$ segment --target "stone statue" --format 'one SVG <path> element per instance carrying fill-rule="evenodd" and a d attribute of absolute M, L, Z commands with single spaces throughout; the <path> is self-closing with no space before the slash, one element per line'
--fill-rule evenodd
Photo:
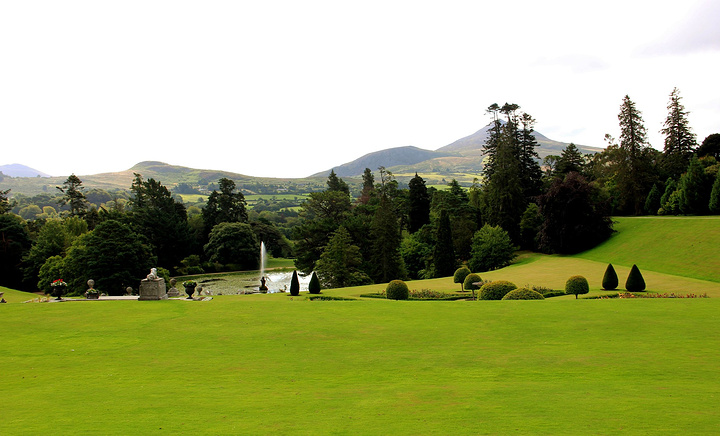
<path fill-rule="evenodd" d="M 146 276 L 147 280 L 157 280 L 158 278 L 157 272 L 157 268 L 151 268 L 150 273 Z"/>
<path fill-rule="evenodd" d="M 267 291 L 268 289 L 266 285 L 266 279 L 264 276 L 260 278 L 261 284 L 259 288 L 260 291 Z"/>

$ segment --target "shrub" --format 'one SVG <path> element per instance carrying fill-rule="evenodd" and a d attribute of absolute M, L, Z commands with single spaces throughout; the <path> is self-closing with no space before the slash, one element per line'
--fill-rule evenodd
<path fill-rule="evenodd" d="M 605 290 L 615 290 L 619 284 L 617 275 L 612 264 L 608 264 L 608 265 L 604 274 L 602 282 L 602 288 Z"/>
<path fill-rule="evenodd" d="M 577 275 L 569 278 L 566 283 L 565 290 L 566 294 L 574 294 L 577 300 L 579 294 L 587 294 L 589 291 L 589 286 L 588 282 L 586 278 L 582 276 Z"/>
<path fill-rule="evenodd" d="M 315 272 L 313 270 L 308 286 L 308 292 L 311 294 L 320 294 L 321 289 L 320 282 Z"/>
<path fill-rule="evenodd" d="M 630 292 L 639 292 L 645 290 L 646 286 L 644 279 L 638 267 L 634 263 L 626 281 L 625 289 Z"/>
<path fill-rule="evenodd" d="M 521 288 L 510 291 L 501 299 L 504 300 L 544 300 L 543 295 L 533 290 L 525 288 Z"/>
<path fill-rule="evenodd" d="M 459 283 L 461 286 L 461 292 L 463 289 L 467 290 L 468 288 L 464 286 L 465 280 L 467 276 L 471 273 L 470 269 L 465 266 L 458 268 L 455 272 L 453 277 L 454 281 L 454 283 Z"/>
<path fill-rule="evenodd" d="M 291 296 L 298 296 L 299 294 L 300 288 L 299 281 L 297 273 L 297 271 L 293 271 L 293 274 L 291 280 L 289 292 Z"/>
<path fill-rule="evenodd" d="M 407 285 L 404 281 L 400 280 L 394 280 L 389 282 L 386 288 L 386 293 L 387 299 L 402 300 L 407 300 L 409 296 L 409 290 Z"/>
<path fill-rule="evenodd" d="M 500 280 L 484 284 L 480 289 L 479 298 L 481 300 L 500 300 L 508 293 L 513 290 L 517 288 L 517 286 L 509 281 Z"/>
<path fill-rule="evenodd" d="M 475 290 L 480 289 L 481 285 L 479 286 L 474 284 L 482 281 L 481 277 L 477 274 L 471 273 L 465 277 L 463 284 L 464 289 L 472 291 L 472 298 L 475 299 Z"/>

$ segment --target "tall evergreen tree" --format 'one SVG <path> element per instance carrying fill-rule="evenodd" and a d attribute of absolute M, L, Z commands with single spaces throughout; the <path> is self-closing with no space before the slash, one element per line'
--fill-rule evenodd
<path fill-rule="evenodd" d="M 452 275 L 456 268 L 456 262 L 454 250 L 450 219 L 448 212 L 444 209 L 440 211 L 440 216 L 436 228 L 436 242 L 433 253 L 434 277 L 444 277 Z"/>
<path fill-rule="evenodd" d="M 557 162 L 555 172 L 555 176 L 563 178 L 569 173 L 574 171 L 582 174 L 584 166 L 584 158 L 574 143 L 571 143 L 564 148 Z"/>
<path fill-rule="evenodd" d="M 327 184 L 329 191 L 334 191 L 343 192 L 349 195 L 349 188 L 346 182 L 337 176 L 333 169 L 328 177 Z"/>
<path fill-rule="evenodd" d="M 359 247 L 353 244 L 350 234 L 345 227 L 341 226 L 331 235 L 328 243 L 324 248 L 320 257 L 315 267 L 315 270 L 324 288 L 337 288 L 367 284 L 371 282 L 369 277 L 361 268 L 363 263 L 361 251 Z"/>
<path fill-rule="evenodd" d="M 640 112 L 633 101 L 626 95 L 623 100 L 618 117 L 620 126 L 619 149 L 620 160 L 616 163 L 616 175 L 617 185 L 620 195 L 620 202 L 619 206 L 622 212 L 638 215 L 642 214 L 646 196 L 652 185 L 653 179 L 651 153 L 647 140 L 647 132 Z"/>
<path fill-rule="evenodd" d="M 707 212 L 709 193 L 706 187 L 707 185 L 705 181 L 706 177 L 702 165 L 696 157 L 693 157 L 686 171 L 682 176 L 678 184 L 679 199 L 679 212 L 685 214 L 702 214 Z"/>
<path fill-rule="evenodd" d="M 493 163 L 492 176 L 486 177 L 485 194 L 487 207 L 486 216 L 488 222 L 492 225 L 498 225 L 509 233 L 513 241 L 519 241 L 519 222 L 527 204 L 524 195 L 519 170 L 520 166 L 517 157 L 513 152 L 511 138 L 504 136 L 498 143 Z"/>
<path fill-rule="evenodd" d="M 88 202 L 84 193 L 84 188 L 81 179 L 73 174 L 71 174 L 65 181 L 62 187 L 55 187 L 64 194 L 58 202 L 59 206 L 69 205 L 69 214 L 72 216 L 83 216 L 87 213 Z"/>
<path fill-rule="evenodd" d="M 667 106 L 668 114 L 661 131 L 665 135 L 664 146 L 663 167 L 667 174 L 672 177 L 679 177 L 686 169 L 692 157 L 697 146 L 696 137 L 689 126 L 688 117 L 688 113 L 682 104 L 678 89 L 675 87 L 670 95 L 670 100 Z"/>
<path fill-rule="evenodd" d="M 709 212 L 712 214 L 720 214 L 720 171 L 718 171 L 713 184 L 711 191 L 709 205 Z"/>
<path fill-rule="evenodd" d="M 374 176 L 372 172 L 369 168 L 365 168 L 362 178 L 363 182 L 361 194 L 359 201 L 362 204 L 368 204 L 368 203 L 375 188 Z"/>
<path fill-rule="evenodd" d="M 405 268 L 403 258 L 400 254 L 400 247 L 402 239 L 399 226 L 398 220 L 388 199 L 383 196 L 373 218 L 371 226 L 371 234 L 373 241 L 373 248 L 371 254 L 371 265 L 373 266 L 371 276 L 376 283 L 384 283 L 398 279 L 402 280 L 406 279 L 407 274 Z"/>
<path fill-rule="evenodd" d="M 530 201 L 535 197 L 540 194 L 542 185 L 542 171 L 539 164 L 539 156 L 536 149 L 539 146 L 533 133 L 536 120 L 527 113 L 522 113 L 519 117 L 519 123 L 522 127 L 519 131 L 519 156 L 521 183 L 526 200 Z"/>
<path fill-rule="evenodd" d="M 11 210 L 13 206 L 8 197 L 8 193 L 10 192 L 10 188 L 6 190 L 0 190 L 0 214 L 3 214 L 8 212 Z"/>
<path fill-rule="evenodd" d="M 236 187 L 235 182 L 227 178 L 220 178 L 219 183 L 220 192 L 214 190 L 208 197 L 207 204 L 202 208 L 202 213 L 205 230 L 205 234 L 209 235 L 213 227 L 223 222 L 232 223 L 238 222 L 243 223 L 248 223 L 248 216 L 246 208 L 247 204 L 242 192 L 236 192 Z"/>
<path fill-rule="evenodd" d="M 424 179 L 417 174 L 408 182 L 408 199 L 409 203 L 408 220 L 408 232 L 413 233 L 419 230 L 422 226 L 430 223 L 430 197 Z"/>

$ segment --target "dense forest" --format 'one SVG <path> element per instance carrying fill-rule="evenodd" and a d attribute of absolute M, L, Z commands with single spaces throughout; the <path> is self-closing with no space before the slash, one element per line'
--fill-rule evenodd
<path fill-rule="evenodd" d="M 695 215 L 720 213 L 720 134 L 709 135 L 698 145 L 677 88 L 670 94 L 667 117 L 662 130 L 665 140 L 662 152 L 649 146 L 641 112 L 627 95 L 620 106 L 618 138 L 606 134 L 607 148 L 598 154 L 584 155 L 571 143 L 557 156 L 548 156 L 540 163 L 533 131 L 535 120 L 516 104 L 492 105 L 487 108 L 493 127 L 484 147 L 484 169 L 469 188 L 454 180 L 442 187 L 428 186 L 419 173 L 402 187 L 387 168 L 365 169 L 361 184 L 352 187 L 331 171 L 324 190 L 307 193 L 303 200 L 263 199 L 250 206 L 235 181 L 223 177 L 213 182 L 203 202 L 187 206 L 179 194 L 196 194 L 198 187 L 180 183 L 171 189 L 138 173 L 128 191 L 86 190 L 81 179 L 72 174 L 53 194 L 11 198 L 8 190 L 0 191 L 0 285 L 18 289 L 51 291 L 52 281 L 63 278 L 71 294 L 84 292 L 88 278 L 95 280 L 96 288 L 109 294 L 124 294 L 127 287 L 135 287 L 153 266 L 165 277 L 219 271 L 257 269 L 262 240 L 272 256 L 294 258 L 297 269 L 305 273 L 315 271 L 325 287 L 339 287 L 394 280 L 451 276 L 463 264 L 478 273 L 510 264 L 518 248 L 552 253 L 575 253 L 595 246 L 612 234 L 611 215 Z"/>

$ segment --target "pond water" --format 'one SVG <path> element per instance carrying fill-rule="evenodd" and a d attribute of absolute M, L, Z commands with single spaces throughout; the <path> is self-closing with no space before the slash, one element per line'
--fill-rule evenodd
<path fill-rule="evenodd" d="M 252 271 L 254 272 L 222 274 L 216 277 L 205 277 L 197 279 L 200 287 L 201 285 L 204 291 L 209 291 L 214 295 L 246 294 L 259 292 L 260 280 L 260 271 Z M 289 292 L 290 284 L 292 277 L 292 271 L 265 271 L 267 293 Z M 308 284 L 310 280 L 310 275 L 304 276 L 298 274 L 301 292 L 307 292 Z"/>

